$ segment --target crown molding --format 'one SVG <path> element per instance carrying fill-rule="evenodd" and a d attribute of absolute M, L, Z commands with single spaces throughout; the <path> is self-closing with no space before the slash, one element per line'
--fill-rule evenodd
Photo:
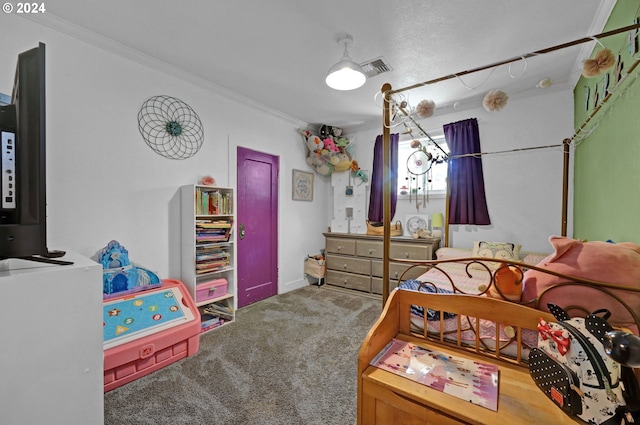
<path fill-rule="evenodd" d="M 72 23 L 49 13 L 38 15 L 24 15 L 25 18 L 59 32 L 67 35 L 73 38 L 132 61 L 141 65 L 163 73 L 219 95 L 229 100 L 256 110 L 260 112 L 266 113 L 300 128 L 308 126 L 309 124 L 289 115 L 221 86 L 212 81 L 195 75 L 185 70 L 160 60 L 154 57 L 96 33 L 84 27 Z"/>

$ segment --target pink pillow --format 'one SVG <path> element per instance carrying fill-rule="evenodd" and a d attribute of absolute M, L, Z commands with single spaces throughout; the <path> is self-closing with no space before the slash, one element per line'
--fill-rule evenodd
<path fill-rule="evenodd" d="M 552 236 L 549 240 L 554 249 L 553 253 L 536 265 L 539 267 L 567 275 L 614 284 L 627 287 L 640 288 L 640 246 L 631 243 L 585 242 L 565 237 Z M 563 307 L 574 305 L 583 307 L 590 312 L 603 308 L 610 310 L 613 316 L 608 321 L 614 326 L 628 327 L 638 334 L 638 330 L 632 317 L 620 304 L 604 293 L 592 288 L 574 285 L 556 289 L 544 294 L 538 304 L 540 309 L 548 311 L 547 303 L 553 303 Z M 547 288 L 568 280 L 534 270 L 527 270 L 524 276 L 524 289 L 521 301 L 531 301 Z M 622 290 L 610 290 L 631 307 L 635 313 L 640 315 L 640 293 L 626 292 Z"/>

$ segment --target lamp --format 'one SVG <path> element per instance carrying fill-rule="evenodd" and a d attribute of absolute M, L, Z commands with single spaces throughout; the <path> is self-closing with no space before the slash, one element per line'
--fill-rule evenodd
<path fill-rule="evenodd" d="M 338 44 L 344 44 L 344 53 L 340 61 L 331 67 L 325 80 L 327 85 L 332 88 L 338 90 L 352 90 L 361 87 L 366 81 L 366 76 L 360 65 L 354 62 L 349 55 L 347 48 L 353 43 L 353 39 L 351 35 L 346 34 L 341 36 L 337 39 Z"/>
<path fill-rule="evenodd" d="M 432 230 L 432 236 L 435 237 L 442 237 L 442 229 L 444 225 L 444 218 L 442 213 L 434 213 L 432 216 L 431 222 Z M 439 228 L 439 230 L 435 230 L 435 228 Z"/>

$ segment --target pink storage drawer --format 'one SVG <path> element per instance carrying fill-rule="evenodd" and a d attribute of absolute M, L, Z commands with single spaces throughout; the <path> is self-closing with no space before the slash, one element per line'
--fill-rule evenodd
<path fill-rule="evenodd" d="M 228 281 L 224 278 L 221 278 L 199 284 L 196 287 L 196 302 L 201 302 L 217 298 L 223 296 L 227 294 Z"/>

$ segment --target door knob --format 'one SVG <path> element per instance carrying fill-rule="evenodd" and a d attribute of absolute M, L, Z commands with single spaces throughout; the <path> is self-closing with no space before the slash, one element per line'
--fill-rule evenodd
<path fill-rule="evenodd" d="M 239 225 L 240 229 L 240 239 L 244 239 L 245 233 L 245 228 L 244 224 L 241 224 Z"/>

